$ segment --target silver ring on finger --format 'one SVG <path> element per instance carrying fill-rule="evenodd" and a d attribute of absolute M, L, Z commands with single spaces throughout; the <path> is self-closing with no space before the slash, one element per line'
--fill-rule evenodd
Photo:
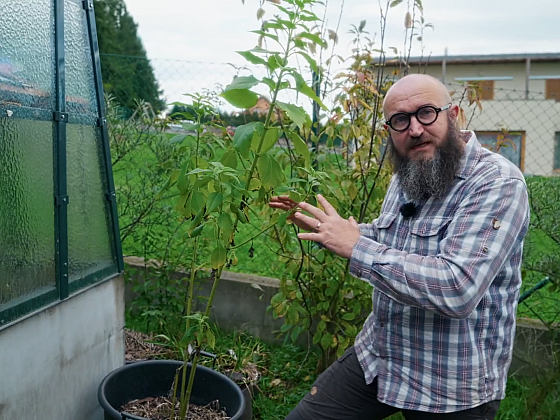
<path fill-rule="evenodd" d="M 317 231 L 318 233 L 320 226 L 321 228 L 322 222 L 318 221 L 317 226 L 316 224 L 315 231 Z"/>

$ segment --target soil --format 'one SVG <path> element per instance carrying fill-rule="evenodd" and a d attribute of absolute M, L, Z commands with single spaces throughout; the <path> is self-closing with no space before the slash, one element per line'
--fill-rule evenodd
<path fill-rule="evenodd" d="M 166 359 L 173 355 L 166 347 L 150 342 L 155 339 L 149 335 L 131 330 L 125 328 L 125 360 L 128 362 L 158 359 Z M 131 401 L 120 408 L 120 412 L 126 412 L 130 414 L 152 420 L 170 420 L 170 416 L 172 405 L 172 401 L 165 397 L 149 397 L 144 399 Z M 224 420 L 229 418 L 223 409 L 219 410 L 219 401 L 215 401 L 205 406 L 198 406 L 190 403 L 187 420 Z M 178 413 L 174 420 L 179 420 Z"/>
<path fill-rule="evenodd" d="M 172 405 L 172 401 L 165 397 L 161 397 L 153 398 L 149 397 L 141 400 L 134 400 L 121 407 L 120 411 L 125 412 L 152 420 L 169 420 Z M 227 415 L 224 410 L 219 409 L 219 404 L 217 400 L 205 406 L 199 406 L 191 404 L 189 407 L 189 412 L 187 416 L 187 420 L 220 420 L 231 419 Z M 177 413 L 173 419 L 179 420 L 179 416 Z M 176 412 L 178 412 L 178 404 L 176 404 Z"/>
<path fill-rule="evenodd" d="M 125 360 L 128 362 L 146 360 L 170 358 L 171 352 L 166 348 L 164 346 L 152 343 L 154 339 L 152 336 L 131 330 L 125 328 L 125 349 L 126 347 Z"/>

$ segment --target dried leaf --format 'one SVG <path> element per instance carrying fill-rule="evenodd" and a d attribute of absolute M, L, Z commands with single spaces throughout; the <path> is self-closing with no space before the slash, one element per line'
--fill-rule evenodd
<path fill-rule="evenodd" d="M 255 283 L 251 283 L 251 287 L 252 287 L 259 290 L 264 292 L 264 290 L 260 285 Z"/>
<path fill-rule="evenodd" d="M 281 384 L 282 381 L 281 380 L 277 378 L 277 379 L 272 380 L 270 384 L 273 387 L 275 387 Z"/>
<path fill-rule="evenodd" d="M 409 29 L 413 27 L 412 17 L 410 13 L 411 12 L 407 12 L 405 16 L 405 19 L 404 24 L 406 29 Z"/>

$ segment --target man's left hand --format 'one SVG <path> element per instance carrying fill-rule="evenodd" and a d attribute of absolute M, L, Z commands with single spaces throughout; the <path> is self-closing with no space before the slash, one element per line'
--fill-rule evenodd
<path fill-rule="evenodd" d="M 338 255 L 345 258 L 350 259 L 354 247 L 361 235 L 358 223 L 351 217 L 347 220 L 341 217 L 334 208 L 322 195 L 318 195 L 317 199 L 319 203 L 324 209 L 324 211 L 307 203 L 299 203 L 298 207 L 312 215 L 313 217 L 306 216 L 300 212 L 294 213 L 295 218 L 311 226 L 315 226 L 315 233 L 299 233 L 298 238 L 304 240 L 311 240 L 317 242 Z"/>

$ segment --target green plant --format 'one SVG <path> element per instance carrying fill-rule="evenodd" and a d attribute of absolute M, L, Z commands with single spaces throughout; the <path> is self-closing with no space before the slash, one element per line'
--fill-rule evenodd
<path fill-rule="evenodd" d="M 336 87 L 339 91 L 333 111 L 324 124 L 316 124 L 313 131 L 305 132 L 304 140 L 314 146 L 314 154 L 312 158 L 317 173 L 329 174 L 328 178 L 320 178 L 321 184 L 315 191 L 320 191 L 335 208 L 342 217 L 357 216 L 358 222 L 370 222 L 378 212 L 391 175 L 390 170 L 384 165 L 385 151 L 383 140 L 387 135 L 382 123 L 382 104 L 384 92 L 390 87 L 391 83 L 384 74 L 386 68 L 383 42 L 387 15 L 390 8 L 401 2 L 387 2 L 382 14 L 381 47 L 375 49 L 365 30 L 365 22 L 353 27 L 352 32 L 356 38 L 348 70 L 335 76 Z M 293 226 L 279 226 L 277 233 L 282 250 L 281 258 L 292 271 L 291 278 L 283 279 L 280 292 L 273 297 L 271 304 L 274 315 L 286 319 L 281 331 L 295 341 L 303 333 L 312 334 L 312 343 L 318 346 L 321 355 L 317 368 L 319 373 L 327 367 L 350 346 L 371 309 L 371 285 L 350 276 L 348 261 L 337 256 L 313 244 L 296 241 L 296 248 L 290 230 L 295 230 Z M 319 81 L 327 86 L 325 90 L 331 90 L 333 81 L 327 79 L 327 70 L 315 65 Z M 406 27 L 405 50 L 402 55 L 407 57 L 406 46 L 413 41 L 407 35 L 415 33 L 415 27 L 412 23 Z M 413 1 L 412 10 L 422 14 L 422 3 Z M 297 176 L 304 178 L 306 172 L 296 167 Z M 404 58 L 402 70 L 405 74 L 409 71 Z M 291 198 L 296 202 L 303 198 L 294 194 Z M 417 23 L 425 23 L 422 16 Z"/>
<path fill-rule="evenodd" d="M 162 92 L 158 85 L 151 62 L 149 61 L 141 39 L 137 33 L 137 25 L 132 16 L 128 13 L 124 0 L 95 0 L 95 14 L 98 40 L 101 59 L 101 69 L 104 91 L 110 94 L 121 107 L 124 114 L 129 118 L 136 109 L 136 100 L 141 100 L 150 104 L 158 112 L 164 109 L 165 102 L 161 99 Z"/>
<path fill-rule="evenodd" d="M 182 155 L 179 145 L 171 141 L 167 132 L 169 120 L 156 117 L 149 103 L 138 101 L 132 115 L 127 118 L 125 112 L 109 94 L 106 99 L 108 125 L 120 223 L 120 233 L 124 254 L 142 257 L 147 261 L 152 259 L 150 275 L 144 275 L 144 281 L 138 281 L 140 272 L 129 267 L 125 271 L 126 282 L 132 284 L 136 297 L 132 310 L 139 311 L 150 322 L 172 324 L 171 319 L 181 315 L 183 303 L 176 291 L 181 286 L 181 280 L 171 274 L 178 269 L 178 261 L 184 261 L 188 253 L 178 234 L 181 224 L 172 205 L 174 193 L 161 191 L 170 170 L 178 165 Z"/>
<path fill-rule="evenodd" d="M 307 52 L 311 45 L 325 45 L 325 41 L 308 28 L 308 23 L 321 20 L 309 9 L 318 3 L 314 0 L 287 0 L 284 5 L 274 4 L 279 14 L 262 25 L 261 30 L 255 31 L 259 36 L 259 45 L 251 51 L 240 52 L 249 62 L 266 66 L 269 76 L 259 80 L 252 76 L 237 77 L 224 90 L 221 96 L 236 107 L 250 108 L 256 104 L 259 96 L 250 89 L 260 84 L 269 88 L 271 100 L 268 113 L 264 122 L 256 121 L 237 127 L 233 139 L 222 126 L 209 121 L 207 114 L 214 112 L 212 105 L 196 94 L 191 96 L 192 103 L 175 104 L 186 109 L 181 114 L 184 129 L 194 134 L 177 136 L 174 140 L 180 144 L 185 156 L 181 168 L 173 171 L 166 187 L 179 192 L 176 208 L 184 218 L 183 237 L 192 250 L 188 294 L 186 298 L 185 334 L 178 344 L 184 346 L 193 341 L 194 349 L 191 356 L 184 351 L 185 357 L 192 357 L 192 373 L 187 383 L 183 372 L 181 392 L 180 419 L 186 414 L 197 364 L 203 347 L 213 348 L 215 338 L 208 326 L 208 318 L 223 269 L 228 264 L 236 264 L 236 250 L 259 235 L 274 229 L 279 235 L 289 214 L 271 214 L 266 205 L 272 194 L 282 192 L 291 194 L 299 199 L 306 199 L 313 189 L 331 180 L 328 175 L 311 167 L 309 149 L 302 137 L 307 137 L 311 130 L 311 120 L 303 108 L 278 100 L 282 91 L 293 89 L 325 107 L 297 70 L 289 64 L 294 56 L 303 57 L 313 69 L 317 65 Z M 194 283 L 198 272 L 204 269 L 209 270 L 213 284 L 203 313 L 193 313 Z M 237 237 L 239 224 L 261 225 L 256 234 L 239 243 Z M 212 250 L 206 257 L 199 253 L 199 241 L 204 231 Z M 281 135 L 290 140 L 291 145 L 288 151 L 273 149 Z M 224 150 L 219 160 L 214 152 L 216 146 Z M 276 46 L 263 48 L 264 42 L 274 42 Z M 223 139 L 211 134 L 215 130 L 223 135 Z"/>
<path fill-rule="evenodd" d="M 524 289 L 528 289 L 520 306 L 520 311 L 540 321 L 540 326 L 546 330 L 545 343 L 535 339 L 526 355 L 516 355 L 524 359 L 534 373 L 530 386 L 524 392 L 528 394 L 522 419 L 548 418 L 551 400 L 557 402 L 560 398 L 560 331 L 558 322 L 560 318 L 560 218 L 558 214 L 558 204 L 560 200 L 560 179 L 555 177 L 532 177 L 527 180 L 531 213 L 530 229 L 524 247 L 523 275 Z M 535 360 L 535 354 L 544 355 L 550 360 L 550 366 L 543 369 L 541 360 Z M 547 289 L 537 291 L 535 284 L 543 285 Z"/>

